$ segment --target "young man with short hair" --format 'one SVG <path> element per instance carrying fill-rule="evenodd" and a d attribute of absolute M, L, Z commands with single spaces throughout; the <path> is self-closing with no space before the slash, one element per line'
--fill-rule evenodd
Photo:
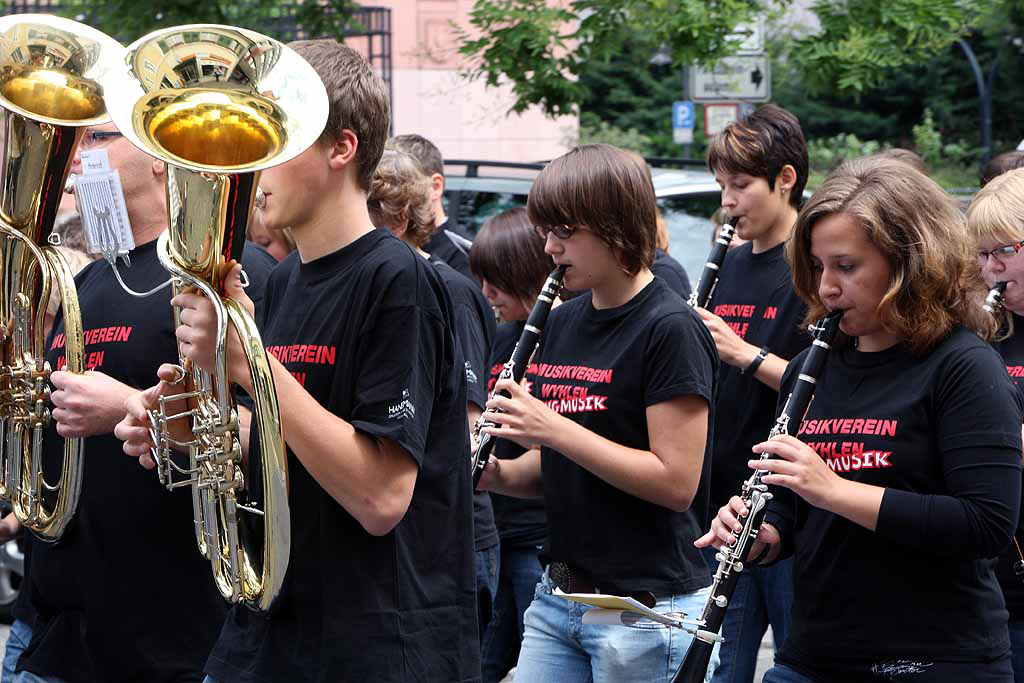
<path fill-rule="evenodd" d="M 331 40 L 314 40 L 290 45 L 312 64 L 326 84 L 332 110 L 321 139 L 297 158 L 262 173 L 260 184 L 266 196 L 262 219 L 268 228 L 290 227 L 298 250 L 277 266 L 268 285 L 261 331 L 263 344 L 272 351 L 313 344 L 328 350 L 313 362 L 292 353 L 270 358 L 289 458 L 292 554 L 282 594 L 267 615 L 237 607 L 231 612 L 206 668 L 210 678 L 221 683 L 277 681 L 479 681 L 480 674 L 471 529 L 470 477 L 464 369 L 453 335 L 452 304 L 433 267 L 387 231 L 375 229 L 367 210 L 367 192 L 386 140 L 390 116 L 386 87 L 358 53 Z M 174 302 L 183 309 L 177 335 L 185 354 L 202 367 L 211 367 L 214 342 L 212 307 L 201 296 L 181 295 Z M 162 384 L 134 398 L 118 433 L 126 440 L 125 451 L 147 460 L 145 409 L 163 389 Z M 248 391 L 250 379 L 234 333 L 229 340 L 229 378 Z M 245 300 L 235 270 L 229 277 L 229 295 Z"/>
<path fill-rule="evenodd" d="M 440 259 L 462 274 L 476 282 L 469 265 L 468 253 L 472 243 L 453 226 L 449 226 L 442 199 L 445 187 L 444 166 L 442 154 L 435 144 L 423 136 L 415 134 L 406 134 L 393 137 L 391 143 L 395 148 L 410 155 L 417 161 L 424 173 L 430 177 L 432 190 L 431 199 L 436 226 L 433 234 L 423 248 L 433 256 Z"/>

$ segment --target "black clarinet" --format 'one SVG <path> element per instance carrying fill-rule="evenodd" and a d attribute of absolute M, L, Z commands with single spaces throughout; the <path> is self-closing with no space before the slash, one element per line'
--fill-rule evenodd
<path fill-rule="evenodd" d="M 1007 286 L 1007 282 L 1003 281 L 1001 282 L 996 282 L 989 292 L 983 305 L 984 310 L 989 313 L 995 315 L 1001 313 L 1003 306 L 1003 301 L 1005 290 Z"/>
<path fill-rule="evenodd" d="M 734 235 L 739 218 L 735 216 L 722 226 L 710 252 L 699 280 L 688 301 L 689 306 L 705 308 L 709 302 L 719 278 L 719 271 Z"/>
<path fill-rule="evenodd" d="M 511 357 L 504 366 L 497 380 L 511 379 L 517 383 L 522 381 L 531 358 L 535 352 L 552 306 L 561 288 L 566 266 L 558 266 L 548 277 L 533 307 Z M 473 477 L 473 491 L 476 492 L 481 477 L 485 469 L 495 445 L 497 437 L 482 431 L 486 427 L 496 427 L 496 424 L 480 417 L 474 426 L 474 432 L 478 446 L 472 461 Z M 508 397 L 508 392 L 502 391 L 501 395 Z M 496 391 L 492 391 L 490 398 L 496 396 Z"/>
<path fill-rule="evenodd" d="M 728 605 L 740 575 L 745 568 L 744 561 L 757 538 L 767 507 L 772 495 L 762 481 L 765 471 L 756 470 L 743 485 L 741 496 L 748 514 L 738 517 L 743 526 L 734 543 L 721 548 L 716 557 L 719 561 L 710 594 L 698 623 L 701 629 L 693 638 L 680 667 L 673 679 L 673 683 L 699 683 L 704 681 L 714 645 L 726 614 Z M 795 435 L 813 397 L 816 383 L 838 329 L 843 311 L 832 311 L 810 328 L 815 339 L 800 368 L 797 380 L 768 438 L 784 434 Z M 772 455 L 764 452 L 760 460 L 770 459 Z"/>

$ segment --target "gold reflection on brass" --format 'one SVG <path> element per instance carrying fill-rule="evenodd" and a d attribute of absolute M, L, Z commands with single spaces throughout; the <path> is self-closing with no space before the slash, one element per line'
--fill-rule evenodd
<path fill-rule="evenodd" d="M 0 95 L 15 105 L 35 115 L 64 121 L 73 122 L 94 118 L 103 114 L 105 107 L 102 97 L 94 83 L 59 71 L 22 65 L 5 66 L 0 72 Z"/>
<path fill-rule="evenodd" d="M 224 91 L 189 90 L 170 97 L 165 91 L 156 98 L 157 103 L 145 117 L 145 136 L 169 154 L 197 165 L 225 168 L 236 168 L 260 163 L 275 156 L 283 146 L 284 132 L 274 117 L 281 117 L 271 103 L 260 102 L 256 97 Z"/>
<path fill-rule="evenodd" d="M 11 15 L 0 18 L 0 436 L 0 497 L 9 502 L 19 522 L 47 541 L 59 538 L 76 513 L 84 470 L 81 438 L 65 438 L 57 483 L 49 483 L 43 476 L 43 433 L 51 424 L 49 375 L 43 324 L 51 291 L 58 291 L 64 317 L 66 370 L 73 373 L 85 372 L 82 324 L 72 270 L 49 240 L 62 192 L 78 143 L 86 127 L 108 121 L 100 82 L 111 67 L 125 57 L 122 45 L 86 25 L 63 18 L 40 15 Z"/>

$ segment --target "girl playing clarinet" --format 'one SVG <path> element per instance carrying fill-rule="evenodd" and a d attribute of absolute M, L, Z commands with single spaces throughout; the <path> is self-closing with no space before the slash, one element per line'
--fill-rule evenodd
<path fill-rule="evenodd" d="M 528 198 L 528 216 L 546 240 L 545 249 L 557 265 L 565 265 L 564 287 L 589 291 L 551 311 L 532 368 L 532 393 L 506 379 L 495 385 L 512 396 L 491 398 L 484 417 L 502 426 L 489 432 L 532 449 L 514 460 L 491 460 L 480 486 L 507 495 L 545 498 L 550 536 L 541 559 L 547 567 L 525 616 L 525 633 L 515 678 L 532 682 L 665 681 L 678 666 L 691 637 L 666 627 L 649 630 L 582 624 L 585 608 L 552 595 L 556 587 L 565 592 L 625 594 L 665 612 L 697 612 L 704 602 L 711 577 L 694 543 L 706 510 L 717 357 L 712 338 L 694 311 L 650 272 L 656 245 L 655 193 L 645 165 L 630 154 L 610 145 L 585 145 L 551 162 L 539 175 Z"/>
<path fill-rule="evenodd" d="M 1024 367 L 1024 258 L 1020 253 L 1024 240 L 1024 226 L 1020 223 L 1024 212 L 1024 168 L 1006 172 L 989 181 L 973 200 L 967 213 L 968 228 L 974 240 L 978 266 L 988 289 L 1003 282 L 1005 289 L 1002 295 L 1002 311 L 994 311 L 1005 324 L 994 344 L 1019 391 L 1024 388 L 1020 383 Z M 1009 614 L 1009 630 L 1015 683 L 1024 683 L 1024 578 L 1015 571 L 1015 565 L 1023 560 L 1018 540 L 1009 546 L 998 559 L 995 570 Z"/>
<path fill-rule="evenodd" d="M 839 347 L 830 354 L 796 438 L 784 436 L 754 445 L 754 454 L 768 453 L 775 457 L 751 462 L 776 494 L 749 558 L 764 564 L 793 555 L 795 590 L 791 631 L 765 683 L 840 683 L 844 681 L 1012 682 L 1006 609 L 989 561 L 1007 546 L 1017 521 L 1021 483 L 1021 403 L 997 353 L 978 336 L 991 332 L 990 318 L 983 311 L 974 253 L 960 213 L 936 183 L 902 162 L 877 158 L 849 161 L 831 174 L 802 210 L 787 248 L 796 290 L 809 306 L 808 321 L 830 310 L 843 309 Z M 696 543 L 701 547 L 731 543 L 744 507 L 738 496 L 720 509 L 710 531 Z M 793 385 L 804 354 L 791 363 L 779 391 L 782 402 Z"/>

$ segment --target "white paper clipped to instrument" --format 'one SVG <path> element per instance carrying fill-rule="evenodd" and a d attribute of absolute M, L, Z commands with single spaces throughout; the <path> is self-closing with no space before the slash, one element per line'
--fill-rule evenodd
<path fill-rule="evenodd" d="M 553 594 L 561 598 L 593 607 L 582 615 L 582 623 L 590 625 L 617 625 L 635 627 L 652 626 L 651 622 L 681 629 L 690 633 L 698 634 L 717 642 L 724 640 L 721 636 L 699 628 L 701 624 L 685 619 L 686 614 L 662 614 L 651 609 L 632 598 L 600 594 L 565 593 L 556 587 Z"/>
<path fill-rule="evenodd" d="M 597 608 L 586 612 L 583 616 L 583 623 L 590 624 L 632 625 L 627 621 L 635 621 L 635 619 L 622 620 L 623 613 L 635 614 L 639 617 L 669 626 L 681 627 L 684 622 L 680 618 L 659 613 L 647 607 L 633 598 L 615 596 L 603 594 L 586 594 L 576 593 L 568 594 L 556 588 L 553 594 L 558 597 Z"/>
<path fill-rule="evenodd" d="M 110 171 L 106 149 L 81 151 L 82 174 L 74 176 L 74 192 L 89 252 L 101 254 L 110 262 L 117 256 L 126 256 L 135 246 L 127 212 L 119 175 L 116 169 Z"/>

